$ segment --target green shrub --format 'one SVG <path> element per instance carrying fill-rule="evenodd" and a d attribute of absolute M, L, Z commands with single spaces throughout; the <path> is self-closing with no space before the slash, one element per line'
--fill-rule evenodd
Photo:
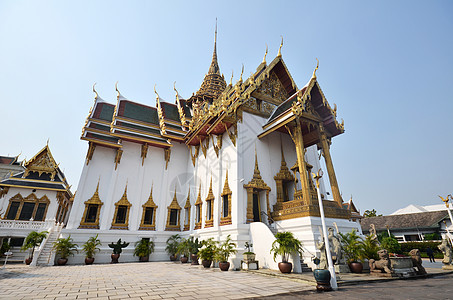
<path fill-rule="evenodd" d="M 426 253 L 426 249 L 429 247 L 433 250 L 435 254 L 440 252 L 437 247 L 441 242 L 442 241 L 437 242 L 427 241 L 422 241 L 420 242 L 406 242 L 400 243 L 402 252 L 407 253 L 413 249 L 419 249 L 421 253 L 422 252 Z"/>
<path fill-rule="evenodd" d="M 383 237 L 381 243 L 381 249 L 386 249 L 389 253 L 393 253 L 402 254 L 402 250 L 400 245 L 397 240 L 393 237 L 390 237 L 386 236 L 388 237 Z"/>
<path fill-rule="evenodd" d="M 425 240 L 440 240 L 442 239 L 440 235 L 438 234 L 440 233 L 435 232 L 430 234 L 425 234 L 424 237 Z"/>

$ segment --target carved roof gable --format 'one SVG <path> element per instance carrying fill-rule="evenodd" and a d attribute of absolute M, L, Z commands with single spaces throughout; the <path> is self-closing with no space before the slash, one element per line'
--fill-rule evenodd
<path fill-rule="evenodd" d="M 38 172 L 40 176 L 43 173 L 49 173 L 54 175 L 58 166 L 53 157 L 47 144 L 42 150 L 38 152 L 35 156 L 24 164 L 24 166 L 28 172 L 34 171 L 32 172 Z"/>

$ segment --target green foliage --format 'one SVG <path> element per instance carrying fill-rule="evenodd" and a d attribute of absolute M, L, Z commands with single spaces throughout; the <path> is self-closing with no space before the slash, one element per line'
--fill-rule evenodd
<path fill-rule="evenodd" d="M 413 249 L 419 249 L 421 253 L 426 253 L 426 249 L 429 247 L 432 249 L 435 254 L 440 252 L 439 248 L 438 250 L 438 245 L 440 245 L 442 241 L 437 242 L 429 241 L 422 241 L 418 242 L 406 242 L 400 243 L 402 253 L 407 253 L 411 251 Z"/>
<path fill-rule="evenodd" d="M 364 214 L 363 215 L 364 218 L 371 217 L 382 216 L 382 214 L 380 214 L 378 215 L 375 209 L 371 209 L 373 210 L 365 210 Z"/>
<path fill-rule="evenodd" d="M 198 238 L 194 239 L 194 238 L 192 235 L 189 239 L 190 251 L 191 254 L 197 254 L 202 245 L 201 242 L 199 242 Z"/>
<path fill-rule="evenodd" d="M 280 232 L 275 234 L 276 239 L 273 243 L 269 253 L 274 253 L 273 258 L 275 262 L 278 254 L 282 257 L 282 262 L 288 262 L 290 253 L 299 252 L 299 253 L 303 252 L 302 243 L 301 241 L 294 237 L 293 233 L 289 232 Z"/>
<path fill-rule="evenodd" d="M 359 256 L 359 257 L 362 261 L 365 259 L 369 259 L 367 260 L 373 259 L 378 260 L 379 258 L 377 251 L 379 250 L 379 246 L 376 240 L 373 240 L 371 235 L 367 235 L 366 237 L 365 235 L 365 239 L 362 239 L 362 250 Z"/>
<path fill-rule="evenodd" d="M 178 250 L 178 246 L 181 238 L 179 234 L 176 234 L 171 236 L 167 239 L 166 244 L 167 245 L 165 249 L 168 254 L 170 255 L 174 255 L 176 254 Z"/>
<path fill-rule="evenodd" d="M 99 241 L 98 237 L 98 233 L 97 235 L 89 238 L 83 245 L 82 249 L 85 253 L 87 258 L 93 258 L 96 251 L 100 251 L 101 250 L 97 247 L 101 245 L 100 239 Z"/>
<path fill-rule="evenodd" d="M 121 243 L 121 238 L 115 243 L 108 244 L 109 247 L 113 249 L 113 254 L 121 254 L 122 252 L 122 248 L 125 248 L 130 244 L 125 242 Z"/>
<path fill-rule="evenodd" d="M 23 251 L 28 249 L 32 249 L 32 252 L 29 258 L 33 260 L 34 251 L 36 246 L 39 246 L 42 242 L 47 236 L 48 232 L 46 231 L 39 232 L 33 231 L 28 234 L 28 235 L 25 240 L 23 245 L 21 248 Z"/>
<path fill-rule="evenodd" d="M 381 245 L 380 249 L 386 249 L 389 253 L 393 253 L 402 254 L 401 246 L 400 245 L 396 239 L 396 238 L 393 237 L 391 235 L 390 237 L 386 237 L 382 238 Z"/>
<path fill-rule="evenodd" d="M 255 254 L 253 253 L 255 252 L 251 251 L 251 247 L 253 247 L 253 244 L 251 243 L 245 242 L 245 248 L 247 248 L 247 251 L 243 253 L 246 254 Z"/>
<path fill-rule="evenodd" d="M 191 249 L 191 245 L 189 239 L 182 239 L 179 243 L 177 247 L 177 252 L 175 253 L 182 255 L 186 257 L 188 257 Z"/>
<path fill-rule="evenodd" d="M 435 232 L 434 233 L 426 234 L 424 235 L 424 239 L 427 240 L 440 240 L 442 239 L 440 235 L 438 234 L 440 233 Z"/>
<path fill-rule="evenodd" d="M 356 230 L 354 228 L 352 231 L 344 234 L 343 233 L 339 233 L 341 237 L 341 239 L 342 247 L 348 260 L 348 262 L 358 262 L 364 255 L 364 250 L 363 246 L 364 244 L 362 238 L 358 235 Z"/>
<path fill-rule="evenodd" d="M 229 257 L 232 254 L 234 254 L 238 251 L 235 249 L 236 245 L 235 243 L 231 241 L 231 239 L 230 235 L 228 235 L 225 241 L 221 243 L 218 247 L 214 257 L 217 261 L 222 262 L 227 262 Z"/>
<path fill-rule="evenodd" d="M 74 252 L 77 251 L 77 244 L 73 243 L 73 239 L 69 236 L 66 238 L 59 238 L 55 243 L 54 241 L 53 247 L 56 251 L 56 253 L 61 257 L 59 258 L 67 259 L 70 255 L 74 255 Z"/>
<path fill-rule="evenodd" d="M 210 238 L 207 240 L 203 240 L 202 242 L 202 246 L 198 253 L 198 257 L 203 260 L 213 260 L 216 252 L 217 251 L 217 247 L 216 242 L 212 239 L 214 238 Z"/>
<path fill-rule="evenodd" d="M 154 248 L 155 246 L 154 241 L 152 241 L 148 239 L 141 239 L 141 240 L 135 243 L 135 247 L 133 255 L 135 256 L 142 257 L 146 257 L 153 253 L 154 252 Z"/>
<path fill-rule="evenodd" d="M 10 248 L 10 244 L 6 241 L 3 241 L 3 242 L 0 249 L 0 255 L 4 255 L 4 253 L 9 251 L 11 247 Z"/>

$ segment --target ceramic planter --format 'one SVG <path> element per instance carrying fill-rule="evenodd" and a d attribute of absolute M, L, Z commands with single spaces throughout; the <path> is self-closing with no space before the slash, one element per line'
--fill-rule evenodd
<path fill-rule="evenodd" d="M 26 258 L 25 261 L 26 265 L 30 265 L 32 261 L 32 259 L 30 258 Z"/>
<path fill-rule="evenodd" d="M 177 258 L 176 255 L 170 255 L 170 260 L 172 261 L 176 261 Z"/>
<path fill-rule="evenodd" d="M 85 259 L 85 263 L 86 265 L 90 265 L 93 264 L 95 259 L 93 258 L 95 257 L 91 258 L 86 257 Z"/>
<path fill-rule="evenodd" d="M 349 267 L 352 273 L 362 273 L 363 268 L 363 264 L 359 262 L 351 262 L 350 264 L 349 262 Z"/>
<path fill-rule="evenodd" d="M 118 263 L 118 260 L 120 256 L 120 254 L 111 254 L 111 261 L 112 265 L 114 263 Z"/>
<path fill-rule="evenodd" d="M 204 268 L 210 268 L 212 261 L 210 260 L 202 260 L 202 264 Z"/>
<path fill-rule="evenodd" d="M 282 262 L 278 263 L 279 270 L 283 273 L 291 273 L 292 269 L 292 263 L 288 262 Z"/>
<path fill-rule="evenodd" d="M 180 259 L 181 263 L 187 263 L 188 261 L 188 257 L 184 256 L 181 256 Z"/>
<path fill-rule="evenodd" d="M 191 265 L 199 265 L 198 258 L 199 257 L 195 254 L 191 254 L 190 259 L 191 257 Z"/>
<path fill-rule="evenodd" d="M 145 256 L 140 256 L 139 259 L 140 262 L 148 262 L 149 260 L 149 255 Z"/>
<path fill-rule="evenodd" d="M 219 262 L 219 268 L 223 271 L 228 271 L 230 266 L 230 263 L 228 262 Z"/>
<path fill-rule="evenodd" d="M 328 291 L 332 290 L 330 283 L 331 275 L 329 271 L 330 270 L 322 269 L 315 269 L 313 272 L 315 279 L 317 283 L 317 287 L 316 287 L 318 291 Z"/>
<path fill-rule="evenodd" d="M 61 266 L 66 265 L 66 264 L 68 260 L 67 258 L 59 258 L 57 261 L 57 265 Z"/>

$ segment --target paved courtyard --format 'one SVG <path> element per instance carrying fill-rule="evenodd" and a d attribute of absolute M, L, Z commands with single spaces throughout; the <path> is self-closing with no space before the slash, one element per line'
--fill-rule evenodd
<path fill-rule="evenodd" d="M 134 263 L 95 265 L 87 266 L 83 265 L 43 267 L 30 267 L 23 265 L 8 265 L 6 269 L 0 271 L 0 299 L 130 299 L 240 299 L 244 298 L 270 296 L 285 293 L 293 293 L 316 289 L 313 285 L 293 281 L 284 279 L 237 271 L 222 272 L 217 268 L 204 269 L 203 267 L 169 262 L 151 262 L 149 263 Z"/>

